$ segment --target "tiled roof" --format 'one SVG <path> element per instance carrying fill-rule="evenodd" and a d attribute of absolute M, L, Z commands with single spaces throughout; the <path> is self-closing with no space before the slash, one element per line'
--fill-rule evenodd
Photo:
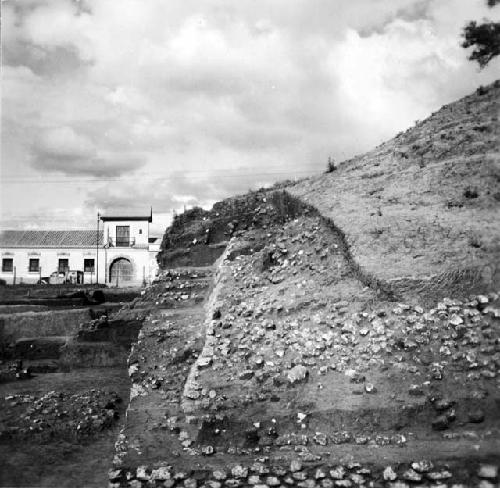
<path fill-rule="evenodd" d="M 145 221 L 152 222 L 152 214 L 147 216 L 141 215 L 129 215 L 125 216 L 123 215 L 118 216 L 114 215 L 108 215 L 110 216 L 102 215 L 100 216 L 100 220 L 105 221 L 128 221 L 126 220 L 135 221 Z"/>
<path fill-rule="evenodd" d="M 0 232 L 0 248 L 21 248 L 25 247 L 30 248 L 87 248 L 96 246 L 96 231 L 92 230 L 79 230 L 57 231 L 50 230 L 46 231 L 26 231 L 6 230 Z M 99 231 L 99 244 L 102 245 L 103 239 L 103 232 Z"/>

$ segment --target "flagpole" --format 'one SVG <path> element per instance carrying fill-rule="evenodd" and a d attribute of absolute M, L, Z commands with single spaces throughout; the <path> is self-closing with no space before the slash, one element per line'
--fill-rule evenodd
<path fill-rule="evenodd" d="M 98 262 L 99 241 L 99 226 L 100 214 L 98 211 L 97 216 L 97 221 L 96 240 L 96 284 L 100 283 L 99 282 L 98 269 L 99 269 Z"/>

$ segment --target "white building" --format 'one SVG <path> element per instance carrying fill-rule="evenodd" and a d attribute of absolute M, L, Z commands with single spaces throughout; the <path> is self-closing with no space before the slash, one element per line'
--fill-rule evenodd
<path fill-rule="evenodd" d="M 154 278 L 157 270 L 156 255 L 159 251 L 159 238 L 149 237 L 149 225 L 152 221 L 152 214 L 148 216 L 100 216 L 99 230 L 39 231 L 22 231 L 12 230 L 0 231 L 0 253 L 1 263 L 0 278 L 8 284 L 37 283 L 40 279 L 48 277 L 55 272 L 65 273 L 69 272 L 87 284 L 97 282 L 114 286 L 134 286 L 149 282 Z"/>

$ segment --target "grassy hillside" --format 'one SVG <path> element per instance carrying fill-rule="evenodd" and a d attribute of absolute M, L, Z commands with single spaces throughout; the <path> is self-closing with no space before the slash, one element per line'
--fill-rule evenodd
<path fill-rule="evenodd" d="M 500 82 L 498 81 L 456 102 L 443 107 L 427 119 L 367 153 L 345 162 L 334 172 L 305 180 L 290 188 L 290 192 L 313 205 L 345 232 L 353 256 L 366 271 L 386 280 L 401 278 L 421 279 L 453 271 L 458 273 L 473 269 L 472 275 L 491 285 L 500 283 L 498 265 L 500 254 L 500 176 L 498 102 L 500 95 Z"/>

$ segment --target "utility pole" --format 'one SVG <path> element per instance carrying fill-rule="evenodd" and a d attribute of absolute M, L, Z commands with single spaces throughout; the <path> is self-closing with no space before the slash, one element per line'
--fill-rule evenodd
<path fill-rule="evenodd" d="M 100 283 L 99 282 L 98 275 L 98 268 L 99 258 L 98 254 L 99 250 L 99 228 L 100 214 L 98 211 L 97 216 L 97 222 L 96 241 L 96 261 L 95 265 L 96 273 L 96 284 Z"/>

